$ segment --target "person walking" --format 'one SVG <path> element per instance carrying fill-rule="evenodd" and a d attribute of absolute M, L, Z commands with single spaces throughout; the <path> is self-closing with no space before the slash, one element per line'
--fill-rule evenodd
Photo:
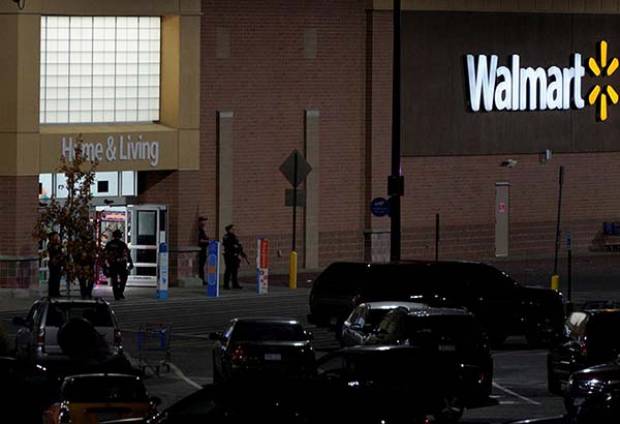
<path fill-rule="evenodd" d="M 222 244 L 223 244 L 225 264 L 224 283 L 224 289 L 230 289 L 230 281 L 232 278 L 232 288 L 237 289 L 242 289 L 238 282 L 238 272 L 240 264 L 240 258 L 244 258 L 247 262 L 247 255 L 244 253 L 243 248 L 238 239 L 234 231 L 234 225 L 230 224 L 225 227 L 226 234 L 224 235 Z"/>
<path fill-rule="evenodd" d="M 206 284 L 204 270 L 207 260 L 207 254 L 209 242 L 209 238 L 206 231 L 207 223 L 207 218 L 203 216 L 199 217 L 199 221 L 198 244 L 200 249 L 199 256 L 199 276 L 203 284 Z"/>
<path fill-rule="evenodd" d="M 77 275 L 80 287 L 81 299 L 91 299 L 94 285 L 95 273 L 94 269 L 96 260 L 92 250 L 83 250 L 77 254 L 74 260 L 77 266 Z"/>
<path fill-rule="evenodd" d="M 117 229 L 112 233 L 113 239 L 106 244 L 105 249 L 105 259 L 107 271 L 111 280 L 115 300 L 125 299 L 124 292 L 130 269 L 133 269 L 133 263 L 129 249 L 125 243 L 121 240 L 122 232 Z"/>
<path fill-rule="evenodd" d="M 48 259 L 48 269 L 49 273 L 48 280 L 48 297 L 60 297 L 60 283 L 63 271 L 63 256 L 61 240 L 59 233 L 54 231 L 48 234 L 48 243 L 47 247 Z"/>

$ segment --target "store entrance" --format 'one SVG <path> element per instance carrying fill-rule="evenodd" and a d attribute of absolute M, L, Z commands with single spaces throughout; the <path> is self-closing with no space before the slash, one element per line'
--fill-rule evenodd
<path fill-rule="evenodd" d="M 159 244 L 167 241 L 167 207 L 163 205 L 129 205 L 125 206 L 104 207 L 98 208 L 99 229 L 103 246 L 111 237 L 112 231 L 119 228 L 123 233 L 124 239 L 130 250 L 134 267 L 128 278 L 128 285 L 141 286 L 157 286 L 159 259 L 158 251 Z"/>

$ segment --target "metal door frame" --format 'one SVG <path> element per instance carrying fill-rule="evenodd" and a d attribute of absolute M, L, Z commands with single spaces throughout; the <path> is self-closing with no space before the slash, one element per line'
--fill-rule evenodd
<path fill-rule="evenodd" d="M 130 273 L 128 280 L 128 285 L 141 286 L 149 286 L 156 287 L 159 274 L 159 244 L 167 241 L 168 224 L 167 209 L 167 205 L 157 204 L 138 204 L 136 205 L 127 205 L 127 222 L 126 228 L 128 228 L 126 237 L 128 246 L 134 262 L 134 268 Z M 134 235 L 137 230 L 137 216 L 140 211 L 156 212 L 156 230 L 155 232 L 156 242 L 155 246 L 149 245 L 133 245 Z M 141 263 L 137 261 L 137 249 L 150 250 L 156 250 L 156 261 L 154 265 L 150 262 Z M 155 276 L 140 276 L 136 275 L 138 267 L 156 267 Z M 166 210 L 165 228 L 161 230 L 161 212 Z"/>

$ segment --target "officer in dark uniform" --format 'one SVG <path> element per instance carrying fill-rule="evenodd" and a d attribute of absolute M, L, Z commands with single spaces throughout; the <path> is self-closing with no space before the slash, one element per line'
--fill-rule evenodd
<path fill-rule="evenodd" d="M 114 296 L 116 300 L 124 299 L 124 292 L 129 272 L 133 268 L 133 264 L 129 249 L 125 243 L 121 240 L 122 232 L 117 229 L 112 233 L 113 239 L 106 244 L 105 249 L 105 258 L 107 270 L 112 283 Z"/>
<path fill-rule="evenodd" d="M 223 238 L 223 244 L 225 264 L 224 283 L 224 289 L 231 289 L 229 284 L 232 276 L 232 287 L 235 289 L 242 289 L 238 282 L 238 272 L 240 264 L 240 258 L 244 258 L 247 262 L 247 257 L 243 250 L 243 248 L 234 232 L 234 225 L 230 224 L 225 227 L 226 233 Z"/>
<path fill-rule="evenodd" d="M 48 297 L 60 297 L 60 283 L 63 271 L 62 264 L 63 266 L 63 255 L 61 242 L 59 233 L 54 231 L 48 234 L 48 243 L 47 247 L 48 259 L 48 269 L 49 273 L 48 284 Z"/>
<path fill-rule="evenodd" d="M 209 242 L 209 238 L 206 231 L 207 222 L 207 218 L 200 216 L 199 219 L 199 223 L 198 242 L 200 250 L 199 255 L 199 276 L 204 285 L 205 284 L 204 269 L 207 259 L 207 253 Z"/>

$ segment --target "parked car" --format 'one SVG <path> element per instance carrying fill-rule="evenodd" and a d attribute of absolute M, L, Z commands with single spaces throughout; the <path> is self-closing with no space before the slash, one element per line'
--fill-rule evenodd
<path fill-rule="evenodd" d="M 571 374 L 568 382 L 565 403 L 567 411 L 572 420 L 571 424 L 611 424 L 619 422 L 620 418 L 620 362 L 616 361 L 584 369 Z"/>
<path fill-rule="evenodd" d="M 512 421 L 507 424 L 571 424 L 569 417 L 565 416 L 556 416 L 554 417 L 550 417 L 530 419 L 516 421 Z"/>
<path fill-rule="evenodd" d="M 408 346 L 369 346 L 365 345 L 345 348 L 328 354 L 317 361 L 317 376 L 306 385 L 308 393 L 314 393 L 314 403 L 322 406 L 309 411 L 313 422 L 396 422 L 423 423 L 430 415 L 439 422 L 456 422 L 464 411 L 460 401 L 460 368 L 451 361 L 446 361 L 444 357 L 419 348 Z"/>
<path fill-rule="evenodd" d="M 314 282 L 309 299 L 310 313 L 308 317 L 309 321 L 319 326 L 337 325 L 338 329 L 357 304 L 372 301 L 392 301 L 397 300 L 419 302 L 435 306 L 464 306 L 477 316 L 494 344 L 501 344 L 508 335 L 525 335 L 531 345 L 548 344 L 561 333 L 564 316 L 561 296 L 551 289 L 522 286 L 505 273 L 489 265 L 473 262 L 452 262 L 410 261 L 384 264 L 341 262 L 334 263 L 327 267 Z"/>
<path fill-rule="evenodd" d="M 584 310 L 571 313 L 565 323 L 565 333 L 561 341 L 550 350 L 547 360 L 548 382 L 548 388 L 551 393 L 561 394 L 565 388 L 570 374 L 574 372 L 591 366 L 608 362 L 615 360 L 620 352 L 620 336 L 617 331 L 620 326 L 620 308 L 606 308 L 607 305 L 592 305 L 586 305 Z"/>
<path fill-rule="evenodd" d="M 54 410 L 57 411 L 56 423 L 86 424 L 104 422 L 110 420 L 141 418 L 154 415 L 157 405 L 161 402 L 158 398 L 149 396 L 140 377 L 132 375 L 118 374 L 83 374 L 66 377 L 62 385 L 59 403 L 55 405 Z"/>
<path fill-rule="evenodd" d="M 411 302 L 385 301 L 383 302 L 373 302 L 363 303 L 357 306 L 343 323 L 341 338 L 341 342 L 343 346 L 353 346 L 363 344 L 366 339 L 370 336 L 389 311 L 398 308 L 408 311 L 426 309 L 430 307 L 423 304 Z"/>
<path fill-rule="evenodd" d="M 64 360 L 71 356 L 92 356 L 109 357 L 115 355 L 122 351 L 122 342 L 120 329 L 116 318 L 109 304 L 102 299 L 90 300 L 82 300 L 67 298 L 42 298 L 33 304 L 26 318 L 17 317 L 13 319 L 13 324 L 19 327 L 15 340 L 15 349 L 17 357 L 44 364 L 55 361 Z"/>
<path fill-rule="evenodd" d="M 432 355 L 439 355 L 462 370 L 461 377 L 464 389 L 461 400 L 464 406 L 472 407 L 486 405 L 492 390 L 493 368 L 493 362 L 487 338 L 478 321 L 472 314 L 462 309 L 446 308 L 432 308 L 407 310 L 403 308 L 397 308 L 387 313 L 379 325 L 375 333 L 366 339 L 365 344 L 370 345 L 405 345 L 418 347 L 428 352 Z"/>
<path fill-rule="evenodd" d="M 244 377 L 252 378 L 260 376 L 291 378 L 309 376 L 314 370 L 315 353 L 311 344 L 311 334 L 303 329 L 299 321 L 289 319 L 269 318 L 237 318 L 232 320 L 224 333 L 211 333 L 210 338 L 216 342 L 213 352 L 213 368 L 214 382 L 221 383 Z"/>

